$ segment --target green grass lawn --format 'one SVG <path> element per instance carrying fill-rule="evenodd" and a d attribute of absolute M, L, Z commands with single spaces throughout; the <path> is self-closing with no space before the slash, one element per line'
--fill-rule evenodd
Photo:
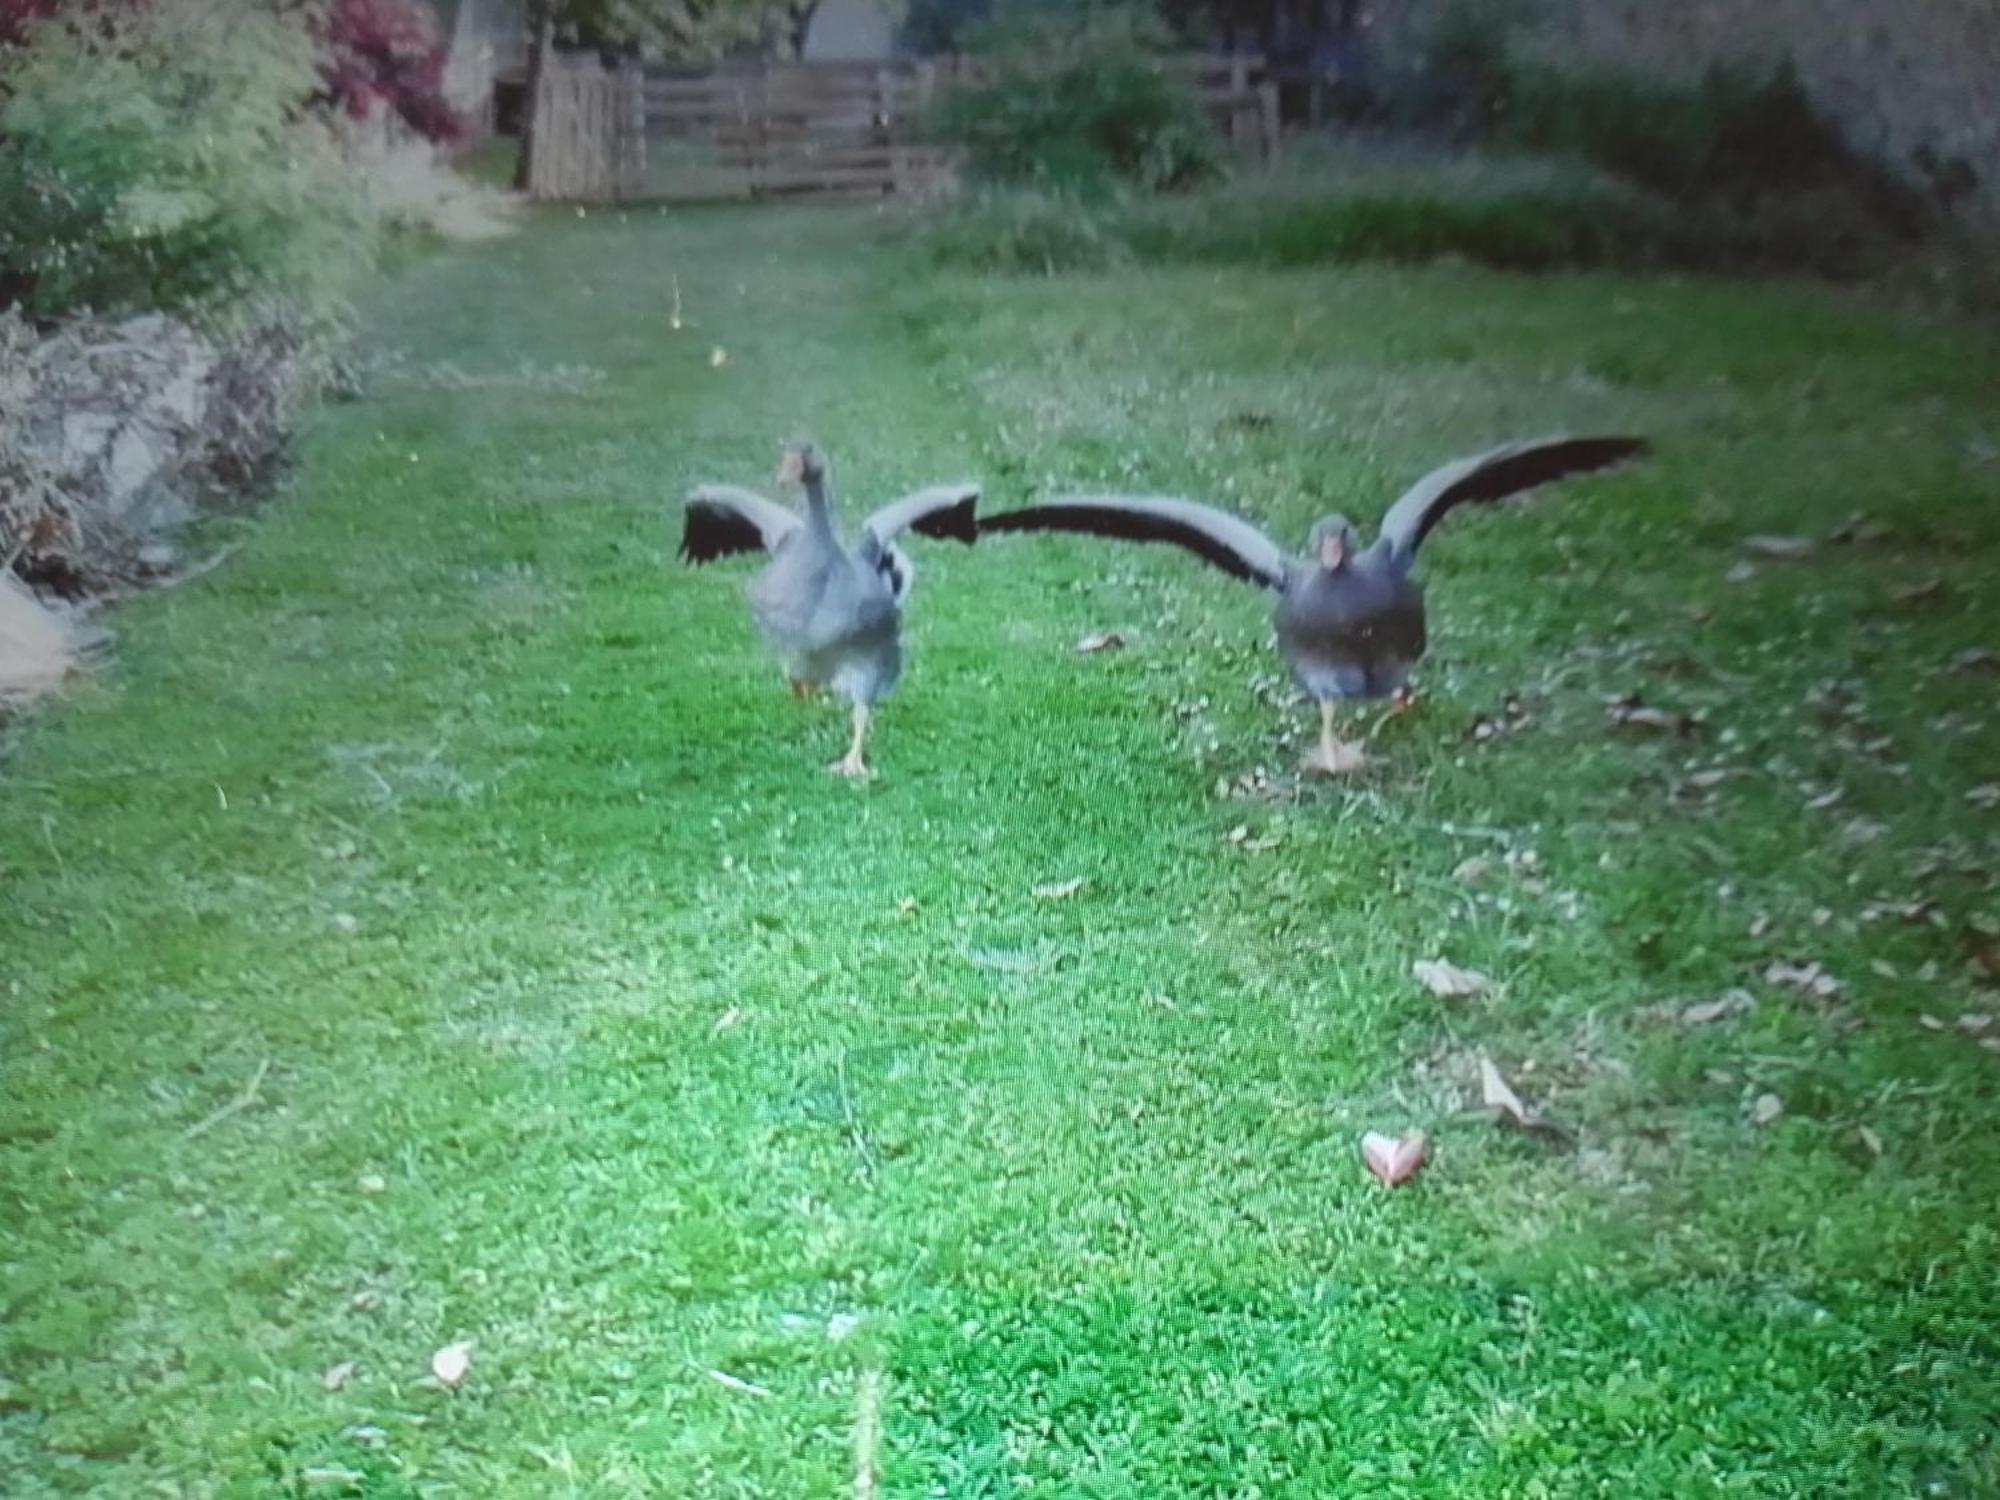
<path fill-rule="evenodd" d="M 1430 270 L 1142 271 L 1031 282 L 938 279 L 867 212 L 796 210 L 546 217 L 517 239 L 408 270 L 372 300 L 373 340 L 406 358 L 312 425 L 285 493 L 223 569 L 122 610 L 115 663 L 15 736 L 0 774 L 0 1494 L 38 1496 L 831 1496 L 852 1494 L 862 1389 L 877 1380 L 885 1497 L 2000 1495 L 2000 1060 L 1958 1018 L 2000 1010 L 1970 954 L 1999 915 L 1995 677 L 1966 651 L 2000 648 L 2000 352 L 1964 332 L 1894 323 L 1812 290 Z M 1383 727 L 1363 783 L 1302 786 L 1292 768 L 1310 730 L 1268 648 L 1264 599 L 1178 554 L 1009 536 L 971 551 L 919 540 L 910 673 L 880 719 L 872 786 L 827 777 L 845 716 L 791 700 L 748 627 L 740 566 L 677 566 L 678 494 L 698 478 L 758 483 L 790 435 L 824 444 L 853 508 L 927 481 L 979 475 L 996 509 L 1058 484 L 1177 490 L 1234 504 L 1294 543 L 1323 509 L 1372 515 L 1423 469 L 1501 439 L 1566 428 L 1649 432 L 1656 463 L 1442 527 L 1426 549 L 1434 645 L 1420 711 Z M 1570 1143 L 1505 1131 L 1475 1111 L 1481 1054 L 1575 1133 Z M 1436 1149 L 1423 1176 L 1389 1193 L 1359 1167 L 1359 1134 L 1421 1127 Z M 1433 999 L 1410 966 L 1440 956 L 1494 976 L 1486 1000 Z M 1699 716 L 1686 737 L 1613 727 L 1607 698 Z M 1696 1027 L 1663 1012 L 1738 988 L 1749 1009 Z M 428 1378 L 432 1350 L 477 1345 L 455 1393 Z M 1766 979 L 1775 961 L 1824 965 L 1832 996 Z M 1804 562 L 1746 553 L 1756 533 L 1817 538 Z M 1107 628 L 1129 648 L 1079 657 L 1077 638 Z"/>

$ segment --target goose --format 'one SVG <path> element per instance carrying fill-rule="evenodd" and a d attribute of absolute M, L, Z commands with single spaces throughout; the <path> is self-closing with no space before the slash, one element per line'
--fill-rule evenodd
<path fill-rule="evenodd" d="M 680 558 L 696 566 L 739 553 L 763 551 L 771 558 L 747 589 L 752 619 L 784 669 L 796 697 L 828 688 L 852 704 L 852 735 L 848 750 L 827 769 L 843 777 L 866 781 L 872 774 L 863 754 L 874 705 L 893 689 L 902 670 L 901 617 L 913 583 L 915 568 L 895 540 L 905 530 L 971 544 L 977 539 L 977 484 L 935 485 L 895 500 L 866 517 L 855 545 L 845 545 L 836 531 L 825 460 L 813 445 L 787 447 L 775 482 L 803 485 L 807 504 L 803 515 L 745 488 L 722 484 L 700 484 L 686 495 Z"/>
<path fill-rule="evenodd" d="M 1439 468 L 1418 481 L 1389 508 L 1372 545 L 1362 548 L 1356 528 L 1343 514 L 1323 517 L 1309 530 L 1307 558 L 1292 558 L 1257 527 L 1224 511 L 1183 499 L 1151 496 L 1069 495 L 980 521 L 981 532 L 1056 531 L 1177 545 L 1238 579 L 1275 591 L 1274 623 L 1278 647 L 1300 687 L 1320 708 L 1320 737 L 1304 768 L 1334 777 L 1352 774 L 1367 765 L 1361 743 L 1342 740 L 1336 731 L 1336 707 L 1345 700 L 1391 698 L 1406 704 L 1408 675 L 1427 647 L 1423 590 L 1409 575 L 1420 544 L 1447 512 L 1460 504 L 1498 501 L 1555 480 L 1619 465 L 1649 452 L 1647 440 L 1634 437 L 1557 437 L 1511 444 Z"/>

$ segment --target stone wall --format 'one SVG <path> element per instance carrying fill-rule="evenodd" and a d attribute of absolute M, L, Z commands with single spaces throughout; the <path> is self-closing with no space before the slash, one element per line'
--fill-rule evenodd
<path fill-rule="evenodd" d="M 207 496 L 242 493 L 282 443 L 316 373 L 304 332 L 278 316 L 224 343 L 159 313 L 115 322 L 78 320 L 41 332 L 12 312 L 0 313 L 0 569 L 71 596 L 85 594 L 161 567 L 164 534 L 192 517 Z"/>

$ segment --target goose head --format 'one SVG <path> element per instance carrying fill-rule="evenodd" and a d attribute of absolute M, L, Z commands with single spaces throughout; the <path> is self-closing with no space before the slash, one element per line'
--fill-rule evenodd
<path fill-rule="evenodd" d="M 816 447 L 808 441 L 786 445 L 777 470 L 776 482 L 780 484 L 815 484 L 824 481 L 826 471 L 824 458 Z"/>
<path fill-rule="evenodd" d="M 1323 569 L 1331 572 L 1341 570 L 1359 550 L 1359 539 L 1355 527 L 1344 515 L 1335 514 L 1320 518 L 1311 528 L 1308 539 L 1308 552 L 1314 562 Z"/>

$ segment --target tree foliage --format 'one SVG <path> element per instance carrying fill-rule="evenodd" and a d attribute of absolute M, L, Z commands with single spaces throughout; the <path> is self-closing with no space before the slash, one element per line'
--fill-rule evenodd
<path fill-rule="evenodd" d="M 144 5 L 80 6 L 31 23 L 0 74 L 0 286 L 38 314 L 185 308 L 223 315 L 272 293 L 310 304 L 329 296 L 373 251 L 372 227 L 357 177 L 340 161 L 324 121 L 299 107 L 316 85 L 321 55 L 312 33 L 262 0 L 152 0 Z"/>

